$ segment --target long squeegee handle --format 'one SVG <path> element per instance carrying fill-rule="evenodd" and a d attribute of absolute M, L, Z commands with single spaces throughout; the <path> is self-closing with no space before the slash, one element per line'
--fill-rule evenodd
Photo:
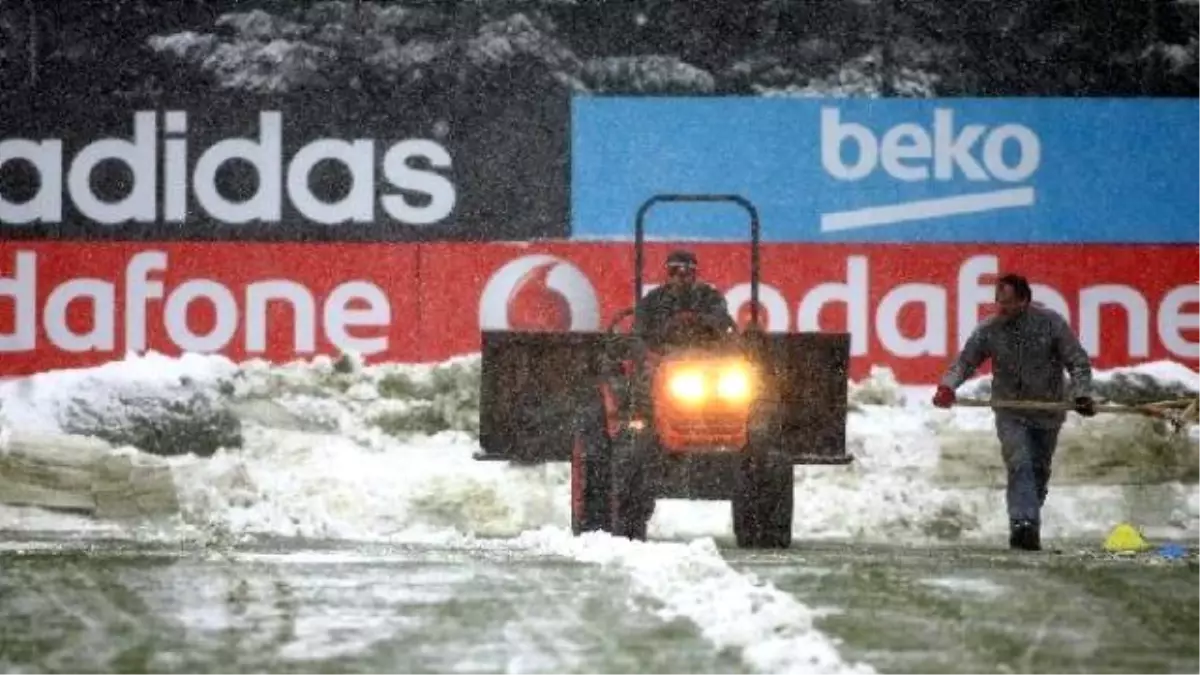
<path fill-rule="evenodd" d="M 1018 409 L 1052 411 L 1070 411 L 1075 409 L 1074 403 L 1066 402 L 1018 400 L 1002 400 L 958 399 L 956 405 L 967 407 L 986 407 L 996 409 Z M 1162 406 L 1154 405 L 1133 406 L 1109 404 L 1094 405 L 1096 412 L 1124 414 L 1160 414 Z"/>

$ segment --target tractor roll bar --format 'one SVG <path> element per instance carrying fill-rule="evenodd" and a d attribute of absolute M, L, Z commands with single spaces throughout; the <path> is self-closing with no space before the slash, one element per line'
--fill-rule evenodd
<path fill-rule="evenodd" d="M 750 276 L 751 304 L 751 326 L 757 326 L 758 322 L 760 221 L 758 211 L 749 200 L 739 195 L 729 194 L 658 194 L 645 201 L 637 211 L 635 222 L 635 290 L 634 305 L 641 300 L 643 292 L 644 230 L 644 220 L 649 211 L 657 204 L 667 202 L 708 202 L 727 202 L 736 204 L 749 213 L 751 236 L 751 272 Z"/>

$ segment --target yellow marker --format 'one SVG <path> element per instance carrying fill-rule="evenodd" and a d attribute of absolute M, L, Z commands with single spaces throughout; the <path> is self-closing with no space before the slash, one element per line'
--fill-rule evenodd
<path fill-rule="evenodd" d="M 1133 525 L 1126 523 L 1120 523 L 1110 532 L 1103 545 L 1105 550 L 1112 553 L 1127 553 L 1143 551 L 1150 547 L 1140 532 Z"/>

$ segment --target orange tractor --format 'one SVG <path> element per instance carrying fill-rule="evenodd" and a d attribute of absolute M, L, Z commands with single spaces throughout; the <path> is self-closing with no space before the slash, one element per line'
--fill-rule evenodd
<path fill-rule="evenodd" d="M 634 299 L 643 297 L 644 221 L 652 207 L 663 202 L 732 202 L 749 213 L 751 236 L 751 317 L 749 328 L 729 334 L 684 317 L 651 347 L 637 329 L 620 333 L 617 328 L 634 310 L 623 310 L 604 331 L 545 333 L 486 331 L 482 336 L 480 459 L 530 463 L 567 460 L 571 465 L 571 508 L 573 532 L 597 530 L 643 540 L 658 498 L 730 500 L 737 546 L 747 548 L 788 548 L 792 539 L 795 464 L 848 464 L 851 460 L 845 449 L 849 334 L 824 332 L 766 333 L 758 328 L 759 214 L 750 202 L 737 195 L 657 195 L 643 204 L 636 215 Z"/>

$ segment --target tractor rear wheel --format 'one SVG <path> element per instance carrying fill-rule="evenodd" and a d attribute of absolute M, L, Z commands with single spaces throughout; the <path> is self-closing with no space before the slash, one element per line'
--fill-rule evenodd
<path fill-rule="evenodd" d="M 608 455 L 606 442 L 590 443 L 577 433 L 571 459 L 571 503 L 572 533 L 578 535 L 587 531 L 611 531 L 610 505 L 612 498 L 611 464 Z"/>
<path fill-rule="evenodd" d="M 572 531 L 575 536 L 587 531 L 611 531 L 612 473 L 612 459 L 609 439 L 605 432 L 605 411 L 598 399 L 584 404 L 578 412 L 574 429 L 571 462 L 571 509 Z"/>

